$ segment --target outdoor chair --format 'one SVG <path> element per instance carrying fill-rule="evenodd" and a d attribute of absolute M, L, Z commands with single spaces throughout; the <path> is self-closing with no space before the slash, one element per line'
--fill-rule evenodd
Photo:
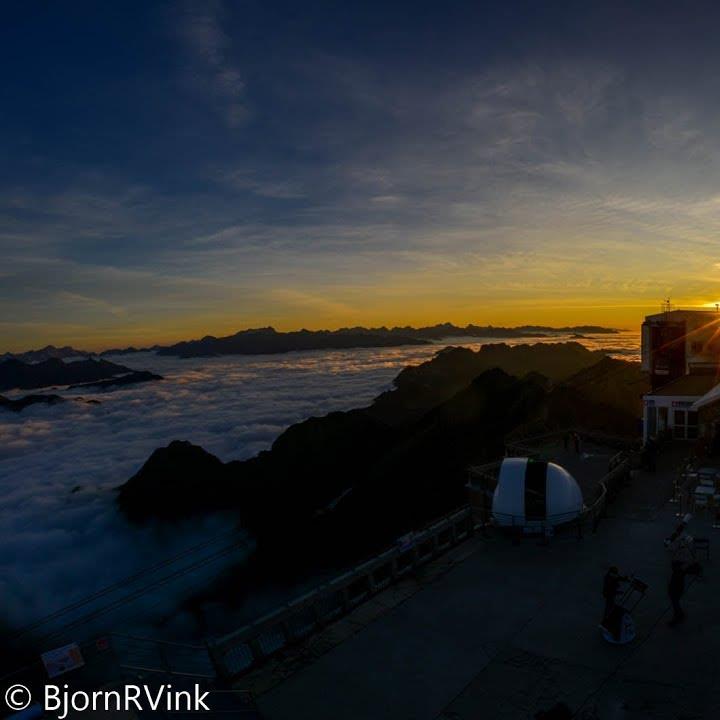
<path fill-rule="evenodd" d="M 696 553 L 700 553 L 701 552 L 705 553 L 705 559 L 710 560 L 710 542 L 709 538 L 694 538 L 693 547 Z"/>
<path fill-rule="evenodd" d="M 697 470 L 697 475 L 700 486 L 701 485 L 710 487 L 714 487 L 718 473 L 716 469 L 708 467 Z"/>
<path fill-rule="evenodd" d="M 694 492 L 692 499 L 693 509 L 695 511 L 706 511 L 709 507 L 709 495 L 707 494 Z"/>

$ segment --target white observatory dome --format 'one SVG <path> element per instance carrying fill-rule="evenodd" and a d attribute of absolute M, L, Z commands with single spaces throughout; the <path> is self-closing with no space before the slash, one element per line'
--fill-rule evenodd
<path fill-rule="evenodd" d="M 494 492 L 492 508 L 493 518 L 498 525 L 523 527 L 541 525 L 558 525 L 576 518 L 583 509 L 583 499 L 582 492 L 577 482 L 567 470 L 554 463 L 524 458 L 506 458 L 502 463 L 497 486 Z"/>

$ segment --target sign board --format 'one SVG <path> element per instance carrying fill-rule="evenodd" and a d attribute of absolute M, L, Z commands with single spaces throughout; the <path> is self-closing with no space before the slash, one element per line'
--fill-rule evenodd
<path fill-rule="evenodd" d="M 412 531 L 398 538 L 397 543 L 401 552 L 404 552 L 414 547 L 416 543 L 416 533 Z"/>
<path fill-rule="evenodd" d="M 44 653 L 40 656 L 50 679 L 75 669 L 83 667 L 85 663 L 80 648 L 76 643 L 73 643 Z"/>

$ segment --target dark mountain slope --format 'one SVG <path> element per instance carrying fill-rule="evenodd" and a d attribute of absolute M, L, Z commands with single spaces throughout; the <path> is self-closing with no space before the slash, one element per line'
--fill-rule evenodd
<path fill-rule="evenodd" d="M 234 335 L 222 337 L 207 336 L 199 340 L 186 341 L 167 347 L 162 347 L 157 350 L 157 355 L 169 355 L 185 358 L 237 354 L 273 354 L 305 350 L 317 350 L 399 346 L 428 344 L 429 341 L 408 336 L 359 332 L 301 330 L 296 332 L 280 333 L 269 327 L 265 328 L 240 331 Z"/>
<path fill-rule="evenodd" d="M 539 373 L 554 382 L 563 381 L 579 371 L 595 364 L 605 356 L 603 352 L 591 351 L 576 342 L 509 346 L 503 343 L 486 345 L 476 352 L 466 348 L 445 348 L 430 360 L 419 365 L 405 368 L 394 381 L 395 389 L 382 394 L 373 403 L 370 413 L 386 422 L 395 425 L 415 421 L 427 411 L 448 399 L 464 388 L 476 377 L 486 370 L 493 368 L 500 368 L 510 375 L 521 377 L 531 372 Z"/>
<path fill-rule="evenodd" d="M 231 495 L 231 477 L 226 467 L 219 459 L 202 448 L 185 441 L 174 441 L 166 447 L 156 449 L 138 472 L 121 486 L 118 498 L 119 508 L 132 520 L 139 522 L 152 518 L 171 520 L 219 510 L 226 507 Z"/>
<path fill-rule="evenodd" d="M 175 441 L 167 447 L 156 450 L 135 476 L 121 486 L 118 499 L 121 508 L 132 521 L 142 521 L 152 518 L 177 519 L 214 510 L 237 507 L 248 528 L 259 534 L 287 533 L 285 529 L 294 527 L 299 519 L 306 519 L 330 503 L 367 472 L 369 467 L 393 442 L 394 433 L 360 409 L 348 412 L 336 412 L 320 418 L 312 418 L 290 427 L 275 440 L 272 448 L 247 461 L 235 461 L 225 464 L 199 447 L 186 442 Z"/>
<path fill-rule="evenodd" d="M 65 402 L 65 399 L 58 395 L 54 394 L 33 394 L 14 399 L 10 399 L 0 395 L 0 408 L 16 412 L 20 412 L 31 405 L 38 404 L 53 405 Z"/>
<path fill-rule="evenodd" d="M 6 353 L 0 356 L 0 361 L 7 359 L 14 359 L 30 363 L 35 363 L 54 358 L 63 360 L 72 358 L 87 357 L 93 354 L 69 346 L 57 347 L 52 345 L 48 345 L 40 349 L 27 351 L 19 353 Z"/>
<path fill-rule="evenodd" d="M 236 508 L 243 523 L 257 537 L 262 552 L 274 556 L 277 563 L 302 554 L 335 559 L 363 555 L 400 533 L 459 504 L 463 499 L 466 465 L 501 454 L 505 434 L 540 413 L 546 391 L 535 379 L 518 380 L 497 369 L 484 373 L 461 392 L 403 431 L 392 429 L 363 410 L 334 413 L 293 425 L 276 440 L 271 449 L 250 460 L 225 464 L 195 445 L 177 442 L 155 452 L 138 473 L 120 488 L 118 503 L 130 520 L 178 519 L 211 510 Z"/>
<path fill-rule="evenodd" d="M 32 389 L 56 385 L 69 385 L 79 383 L 98 381 L 126 373 L 132 372 L 130 368 L 103 360 L 88 359 L 66 363 L 59 359 L 53 358 L 32 365 L 15 359 L 10 359 L 0 362 L 0 390 L 15 389 Z"/>
<path fill-rule="evenodd" d="M 631 363 L 604 357 L 599 363 L 579 372 L 552 390 L 548 400 L 547 416 L 549 426 L 558 428 L 577 427 L 618 436 L 637 437 L 642 413 L 642 395 L 650 390 L 647 375 L 641 372 L 639 363 Z"/>
<path fill-rule="evenodd" d="M 640 364 L 635 362 L 628 362 L 607 357 L 598 363 L 577 373 L 568 379 L 564 384 L 579 391 L 592 403 L 604 403 L 622 410 L 635 417 L 640 417 L 642 413 L 642 396 L 650 391 L 649 376 L 640 369 Z"/>
<path fill-rule="evenodd" d="M 370 474 L 338 506 L 332 536 L 343 537 L 343 547 L 356 545 L 356 551 L 360 556 L 370 542 L 376 550 L 401 533 L 413 529 L 461 505 L 465 500 L 466 471 L 469 465 L 495 459 L 503 454 L 505 436 L 519 425 L 527 423 L 543 412 L 546 391 L 536 379 L 517 379 L 498 369 L 492 369 L 475 378 L 466 388 L 428 413 L 401 434 L 402 439 L 375 463 Z"/>

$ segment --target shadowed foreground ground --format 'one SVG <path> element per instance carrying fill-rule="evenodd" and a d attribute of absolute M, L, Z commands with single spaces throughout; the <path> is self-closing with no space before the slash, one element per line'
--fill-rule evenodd
<path fill-rule="evenodd" d="M 262 668 L 240 683 L 260 693 L 259 706 L 272 720 L 335 719 L 529 718 L 561 699 L 581 718 L 674 718 L 717 717 L 720 710 L 720 621 L 716 603 L 720 582 L 712 560 L 706 563 L 706 579 L 693 583 L 683 599 L 689 618 L 680 628 L 668 628 L 669 606 L 666 591 L 670 563 L 662 542 L 675 525 L 674 506 L 666 503 L 671 481 L 670 467 L 678 458 L 666 457 L 667 468 L 654 475 L 643 474 L 617 499 L 596 535 L 583 540 L 563 539 L 544 547 L 529 539 L 518 547 L 501 538 L 471 540 L 429 566 L 417 577 L 391 588 L 306 643 L 292 655 Z M 651 588 L 635 614 L 639 637 L 627 647 L 605 644 L 597 628 L 602 608 L 602 576 L 610 563 L 645 580 Z M 696 536 L 714 537 L 709 519 L 694 519 L 689 529 Z"/>

